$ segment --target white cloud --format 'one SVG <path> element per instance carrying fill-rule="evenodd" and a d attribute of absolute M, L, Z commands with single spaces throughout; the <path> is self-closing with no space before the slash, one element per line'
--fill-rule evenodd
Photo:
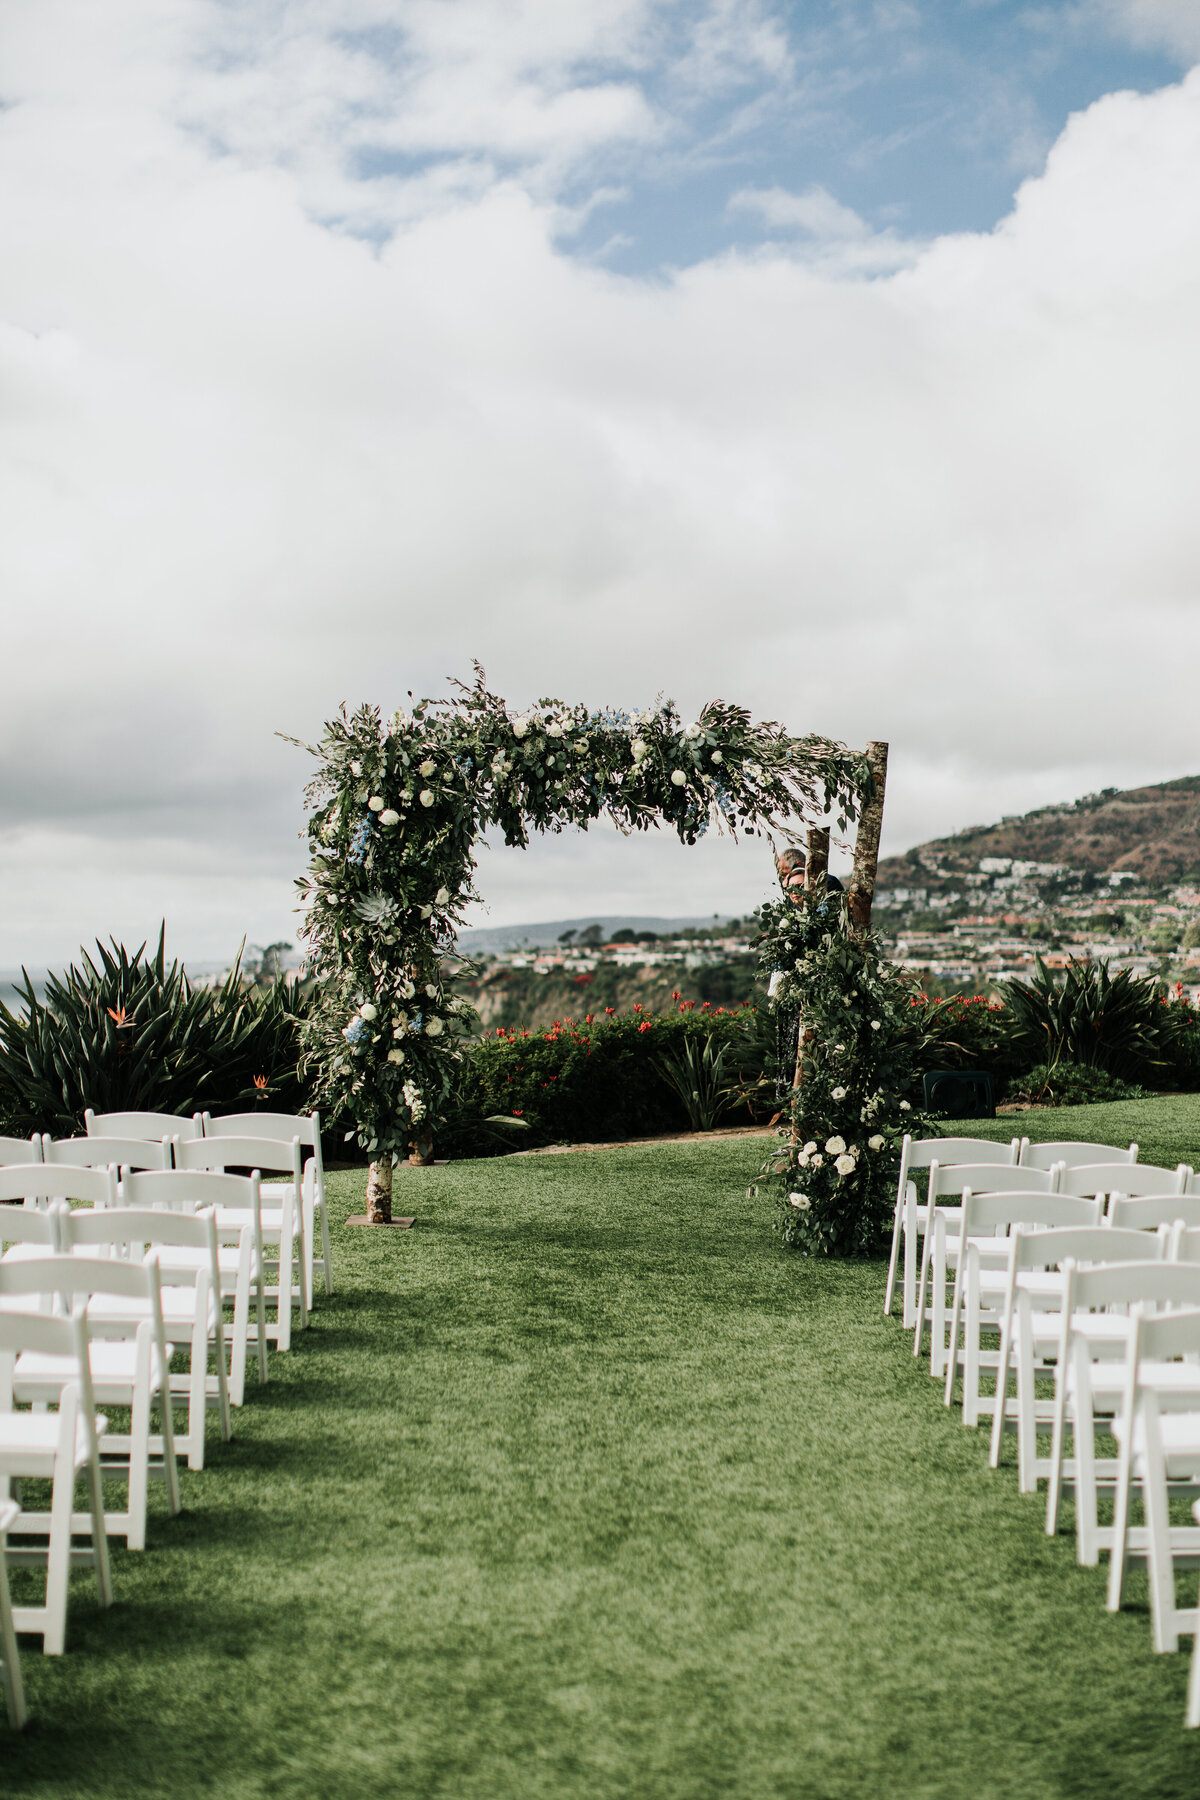
<path fill-rule="evenodd" d="M 1193 0 L 1085 0 L 1083 12 L 1097 14 L 1109 28 L 1140 48 L 1164 50 L 1189 64 L 1200 58 L 1200 11 Z"/>
<path fill-rule="evenodd" d="M 550 9 L 388 8 L 420 42 L 429 81 L 460 58 L 437 106 L 410 70 L 395 78 L 364 6 L 330 77 L 331 123 L 321 124 L 319 63 L 279 73 L 316 11 L 254 12 L 266 87 L 233 100 L 248 57 L 212 69 L 212 11 L 199 3 L 95 9 L 52 1 L 6 20 L 7 110 L 0 115 L 0 478 L 6 657 L 3 822 L 23 898 L 3 910 L 0 963 L 46 960 L 102 928 L 141 937 L 167 908 L 173 933 L 286 934 L 305 759 L 271 733 L 311 734 L 342 699 L 393 703 L 483 659 L 500 691 L 642 703 L 663 687 L 690 710 L 715 691 L 804 729 L 893 742 L 892 843 L 1100 785 L 1195 769 L 1192 675 L 1200 648 L 1200 533 L 1194 501 L 1200 415 L 1194 296 L 1200 273 L 1200 75 L 1153 96 L 1113 95 L 1075 118 L 996 232 L 934 241 L 893 273 L 833 259 L 878 243 L 833 197 L 759 189 L 758 212 L 802 237 L 647 280 L 617 277 L 563 253 L 551 162 L 587 154 L 589 120 L 553 111 L 562 96 L 625 89 L 650 27 L 638 7 L 601 8 L 586 43 Z M 744 909 L 766 883 L 759 846 L 697 854 L 596 836 L 523 862 L 488 861 L 498 917 Z M 476 80 L 469 37 L 512 16 L 522 41 L 472 117 L 513 106 L 513 122 L 456 139 L 448 170 L 400 174 L 376 191 L 353 171 L 344 133 L 357 107 L 375 127 L 417 95 L 396 129 L 431 132 Z M 320 222 L 351 205 L 379 215 L 376 244 Z M 649 103 L 602 126 L 618 135 L 655 117 Z M 532 175 L 496 146 L 521 143 Z M 464 45 L 429 47 L 453 23 Z"/>
<path fill-rule="evenodd" d="M 877 232 L 854 210 L 837 201 L 825 188 L 815 183 L 798 194 L 777 186 L 765 189 L 740 189 L 728 201 L 729 211 L 756 214 L 769 231 L 799 233 L 809 261 L 819 261 L 824 272 L 831 274 L 875 273 L 912 265 L 922 247 L 915 241 L 905 239 L 890 228 Z"/>

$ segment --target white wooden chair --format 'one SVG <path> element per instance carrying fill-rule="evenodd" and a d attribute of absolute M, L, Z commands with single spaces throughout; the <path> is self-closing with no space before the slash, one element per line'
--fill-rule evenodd
<path fill-rule="evenodd" d="M 926 1171 L 935 1160 L 941 1167 L 958 1163 L 1015 1165 L 1023 1141 L 1013 1138 L 1008 1144 L 973 1138 L 914 1139 L 906 1133 L 902 1141 L 884 1309 L 885 1317 L 891 1314 L 900 1251 L 903 1244 L 903 1328 L 910 1331 L 915 1323 L 918 1238 L 927 1229 L 928 1205 L 919 1201 L 917 1184 L 912 1178 L 913 1171 Z"/>
<path fill-rule="evenodd" d="M 223 1172 L 242 1169 L 252 1171 L 258 1178 L 260 1192 L 262 1171 L 287 1173 L 291 1179 L 277 1190 L 271 1205 L 261 1201 L 257 1217 L 252 1217 L 244 1210 L 218 1206 L 217 1225 L 253 1224 L 263 1255 L 274 1250 L 277 1260 L 277 1285 L 265 1287 L 266 1298 L 276 1300 L 276 1320 L 266 1324 L 266 1335 L 281 1353 L 290 1350 L 292 1304 L 297 1303 L 299 1327 L 308 1325 L 308 1289 L 312 1263 L 307 1253 L 303 1224 L 307 1198 L 311 1196 L 312 1175 L 302 1173 L 299 1139 L 286 1144 L 263 1139 L 236 1137 L 207 1137 L 196 1140 L 174 1142 L 176 1168 L 181 1170 Z M 297 1235 L 300 1239 L 299 1282 L 293 1282 Z M 294 1194 L 301 1196 L 297 1207 Z"/>
<path fill-rule="evenodd" d="M 1111 1423 L 1123 1456 L 1128 1456 L 1131 1476 L 1141 1484 L 1145 1518 L 1145 1548 L 1149 1586 L 1153 1648 L 1161 1654 L 1177 1651 L 1179 1634 L 1200 1633 L 1200 1607 L 1178 1607 L 1175 1580 L 1176 1558 L 1195 1559 L 1200 1552 L 1200 1528 L 1171 1525 L 1169 1506 L 1172 1488 L 1194 1489 L 1200 1481 L 1200 1308 L 1147 1315 L 1135 1308 L 1128 1353 L 1132 1406 Z M 1127 1524 L 1120 1538 L 1114 1541 L 1111 1558 L 1123 1567 L 1130 1552 L 1130 1530 Z M 1110 1567 L 1110 1603 L 1114 1587 L 1119 1592 L 1120 1573 Z M 1176 1372 L 1173 1380 L 1164 1379 L 1163 1364 Z"/>
<path fill-rule="evenodd" d="M 96 1114 L 89 1107 L 85 1112 L 85 1126 L 87 1135 L 107 1135 L 155 1140 L 176 1137 L 185 1139 L 202 1136 L 201 1114 L 197 1112 L 191 1116 L 152 1112 L 135 1112 Z"/>
<path fill-rule="evenodd" d="M 187 1215 L 211 1210 L 218 1243 L 217 1258 L 222 1301 L 232 1303 L 232 1321 L 224 1332 L 229 1356 L 227 1382 L 230 1404 L 240 1408 L 244 1402 L 245 1373 L 250 1344 L 254 1343 L 260 1384 L 268 1380 L 264 1274 L 261 1238 L 261 1207 L 257 1179 L 218 1172 L 176 1170 L 166 1174 L 127 1172 L 119 1189 L 124 1203 L 142 1209 L 151 1207 Z M 202 1259 L 200 1251 L 177 1245 L 159 1251 L 160 1266 L 196 1267 Z M 254 1305 L 254 1331 L 250 1328 L 250 1309 Z"/>
<path fill-rule="evenodd" d="M 6 1568 L 6 1533 L 18 1517 L 20 1509 L 14 1500 L 0 1499 L 0 1683 L 3 1687 L 9 1724 L 13 1730 L 21 1730 L 28 1718 Z"/>
<path fill-rule="evenodd" d="M 70 1166 L 89 1168 L 111 1167 L 115 1169 L 127 1166 L 137 1169 L 168 1169 L 172 1166 L 170 1140 L 159 1141 L 126 1136 L 98 1135 L 55 1140 L 45 1133 L 42 1143 L 44 1165 L 56 1167 Z"/>
<path fill-rule="evenodd" d="M 44 1208 L 0 1204 L 0 1263 L 58 1254 L 62 1249 L 62 1219 L 68 1209 L 61 1200 L 53 1200 Z M 14 1296 L 0 1296 L 0 1309 L 7 1310 L 51 1312 L 52 1296 L 48 1294 L 23 1294 Z"/>
<path fill-rule="evenodd" d="M 1150 1165 L 1107 1162 L 1066 1168 L 1060 1174 L 1059 1191 L 1087 1197 L 1117 1194 L 1127 1197 L 1139 1197 L 1186 1192 L 1186 1182 L 1192 1172 L 1189 1166 L 1180 1164 L 1174 1169 Z"/>
<path fill-rule="evenodd" d="M 1019 1170 L 1015 1165 L 963 1164 L 944 1168 L 936 1161 L 930 1164 L 927 1194 L 928 1221 L 924 1236 L 914 1332 L 914 1358 L 921 1354 L 926 1316 L 931 1323 L 930 1374 L 944 1380 L 946 1359 L 947 1281 L 956 1267 L 961 1216 L 961 1197 L 966 1188 L 977 1194 L 996 1192 L 1043 1194 L 1055 1191 L 1059 1171 Z"/>
<path fill-rule="evenodd" d="M 1094 1567 L 1102 1551 L 1123 1547 L 1110 1563 L 1109 1610 L 1119 1610 L 1124 1555 L 1146 1553 L 1144 1528 L 1127 1532 L 1130 1478 L 1129 1456 L 1096 1458 L 1096 1437 L 1114 1430 L 1113 1420 L 1132 1418 L 1134 1384 L 1129 1356 L 1135 1313 L 1200 1308 L 1200 1268 L 1162 1259 L 1077 1266 L 1073 1259 L 1065 1259 L 1045 1528 L 1050 1537 L 1057 1534 L 1062 1487 L 1074 1486 L 1077 1554 L 1080 1564 Z M 1159 1364 L 1157 1375 L 1165 1388 L 1187 1391 L 1196 1384 L 1197 1372 L 1179 1361 Z M 1115 1520 L 1110 1528 L 1099 1525 L 1097 1494 L 1101 1485 L 1112 1490 Z M 1074 1454 L 1069 1460 L 1063 1453 L 1067 1427 L 1072 1431 Z"/>
<path fill-rule="evenodd" d="M 96 1207 L 116 1205 L 117 1189 L 117 1173 L 110 1166 L 94 1169 L 70 1165 L 49 1168 L 39 1162 L 20 1165 L 0 1166 L 0 1204 L 21 1200 L 26 1207 L 46 1206 L 53 1200 L 73 1201 Z"/>
<path fill-rule="evenodd" d="M 86 1332 L 81 1311 L 67 1317 L 0 1309 L 0 1499 L 8 1499 L 11 1480 L 41 1478 L 53 1483 L 50 1515 L 19 1513 L 8 1527 L 7 1561 L 42 1562 L 47 1566 L 44 1604 L 12 1608 L 15 1631 L 42 1635 L 44 1653 L 59 1656 L 65 1648 L 69 1574 L 72 1562 L 88 1562 L 95 1568 L 101 1606 L 111 1604 L 112 1588 L 104 1514 L 99 1439 L 108 1422 L 95 1411 L 88 1364 Z M 57 1390 L 57 1412 L 14 1409 L 14 1366 L 23 1355 L 59 1359 L 75 1368 L 77 1377 Z M 14 1284 L 20 1265 L 0 1265 L 0 1297 L 23 1290 Z M 79 1515 L 74 1510 L 76 1479 L 82 1472 L 88 1480 L 88 1510 Z M 35 1547 L 11 1542 L 13 1533 L 45 1540 Z M 89 1538 L 88 1545 L 72 1546 L 72 1535 Z"/>
<path fill-rule="evenodd" d="M 998 1375 L 995 1395 L 999 1395 L 999 1350 L 984 1350 L 982 1340 L 984 1332 L 1000 1336 L 1012 1279 L 1011 1263 L 1015 1236 L 1022 1226 L 1046 1228 L 1071 1224 L 1101 1227 L 1101 1202 L 1025 1191 L 976 1194 L 968 1189 L 963 1195 L 955 1262 L 955 1274 L 944 1382 L 944 1405 L 952 1405 L 956 1377 L 962 1372 L 962 1413 L 964 1425 L 977 1426 L 981 1413 L 993 1414 L 997 1399 L 980 1394 L 980 1372 L 989 1368 Z M 1031 1279 L 1038 1289 L 1051 1285 Z"/>
<path fill-rule="evenodd" d="M 35 1134 L 27 1139 L 6 1136 L 0 1137 L 0 1164 L 27 1164 L 41 1160 L 41 1134 Z"/>
<path fill-rule="evenodd" d="M 186 1453 L 191 1470 L 203 1469 L 208 1406 L 216 1408 L 221 1436 L 228 1442 L 231 1430 L 215 1217 L 212 1211 L 194 1214 L 121 1206 L 112 1210 L 69 1212 L 62 1221 L 63 1250 L 73 1254 L 107 1252 L 139 1263 L 152 1256 L 158 1267 L 164 1332 L 176 1349 L 187 1346 L 189 1369 L 169 1374 L 170 1395 L 187 1403 L 187 1431 L 174 1433 L 176 1456 Z M 92 1338 L 126 1337 L 152 1316 L 151 1300 L 104 1292 L 93 1293 L 87 1307 L 87 1325 Z M 201 1253 L 195 1257 L 173 1262 L 170 1252 L 180 1247 Z M 210 1343 L 216 1355 L 216 1373 L 207 1373 Z"/>
<path fill-rule="evenodd" d="M 1159 1263 L 1167 1256 L 1170 1234 L 1113 1229 L 1085 1216 L 1083 1208 L 1099 1204 L 1079 1197 L 1057 1196 L 1064 1216 L 1043 1222 L 1049 1229 L 1020 1225 L 1011 1234 L 1007 1287 L 1002 1306 L 1001 1341 L 989 1456 L 990 1467 L 998 1468 L 1004 1427 L 1015 1424 L 1018 1447 L 1019 1492 L 1036 1492 L 1038 1480 L 1052 1478 L 1054 1455 L 1037 1457 L 1038 1425 L 1054 1434 L 1058 1401 L 1038 1401 L 1034 1387 L 1038 1376 L 1053 1373 L 1057 1391 L 1065 1384 L 1065 1345 L 1070 1316 L 1063 1312 L 1068 1280 L 1064 1264 Z M 1119 1354 L 1127 1327 L 1125 1320 L 1108 1311 L 1088 1318 L 1087 1341 L 1099 1353 L 1114 1343 Z M 1015 1369 L 1016 1397 L 1007 1396 L 1009 1368 Z M 1080 1209 L 1073 1221 L 1065 1211 L 1072 1204 Z"/>
<path fill-rule="evenodd" d="M 1063 1141 L 1034 1144 L 1025 1138 L 1019 1158 L 1020 1165 L 1048 1169 L 1058 1165 L 1068 1170 L 1083 1165 L 1106 1164 L 1136 1164 L 1139 1146 L 1132 1142 L 1127 1149 L 1085 1142 Z"/>
<path fill-rule="evenodd" d="M 159 1270 L 153 1260 L 134 1265 L 117 1257 L 60 1256 L 0 1264 L 0 1293 L 53 1293 L 69 1304 L 88 1304 L 96 1293 L 148 1301 L 147 1312 L 128 1339 L 99 1338 L 87 1330 L 87 1372 L 95 1401 L 131 1409 L 128 1434 L 102 1430 L 99 1448 L 104 1475 L 127 1483 L 125 1510 L 105 1510 L 106 1533 L 124 1538 L 131 1551 L 145 1548 L 148 1482 L 152 1473 L 165 1477 L 168 1508 L 173 1515 L 181 1509 L 168 1374 L 173 1346 L 167 1342 L 163 1325 Z M 35 1405 L 59 1405 L 61 1391 L 82 1381 L 76 1357 L 27 1350 L 17 1357 L 12 1376 L 12 1398 Z M 156 1403 L 161 1416 L 161 1434 L 150 1434 L 151 1410 Z M 49 1529 L 49 1516 L 23 1512 L 26 1521 L 41 1519 L 43 1529 Z"/>
<path fill-rule="evenodd" d="M 319 1113 L 315 1111 L 308 1115 L 291 1115 L 262 1112 L 214 1116 L 203 1113 L 204 1136 L 249 1136 L 287 1143 L 298 1137 L 304 1157 L 305 1171 L 311 1163 L 313 1211 L 320 1224 L 321 1249 L 318 1257 L 315 1245 L 315 1230 L 310 1228 L 309 1235 L 313 1266 L 322 1266 L 325 1291 L 330 1296 L 333 1290 L 331 1246 L 326 1202 Z M 265 1181 L 262 1189 L 267 1205 L 272 1204 L 272 1197 L 284 1183 Z M 312 1284 L 310 1275 L 308 1300 L 312 1303 Z"/>

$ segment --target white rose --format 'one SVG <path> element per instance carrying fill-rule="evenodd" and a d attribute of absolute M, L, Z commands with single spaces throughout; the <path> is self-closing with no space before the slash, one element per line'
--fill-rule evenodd
<path fill-rule="evenodd" d="M 373 1004 L 369 1003 L 363 1003 L 359 1010 L 360 1016 L 368 1022 L 374 1022 L 378 1015 L 376 1007 Z"/>
<path fill-rule="evenodd" d="M 692 722 L 685 726 L 682 734 L 686 740 L 694 740 L 700 737 L 701 733 L 701 728 L 698 723 Z"/>
<path fill-rule="evenodd" d="M 723 753 L 719 750 L 714 750 L 711 755 L 711 762 L 715 764 L 721 764 L 723 761 Z"/>
<path fill-rule="evenodd" d="M 379 820 L 380 824 L 386 827 L 392 827 L 398 824 L 400 816 L 398 812 L 390 808 L 386 808 L 379 815 Z"/>
<path fill-rule="evenodd" d="M 871 1028 L 873 1031 L 877 1031 L 881 1029 L 881 1021 L 877 1020 L 871 1020 Z"/>
<path fill-rule="evenodd" d="M 325 897 L 325 904 L 329 906 L 336 906 L 338 903 L 338 897 L 333 894 L 327 894 Z"/>
<path fill-rule="evenodd" d="M 433 775 L 437 766 L 433 759 L 425 759 L 419 766 L 419 772 L 422 777 L 427 779 Z"/>
<path fill-rule="evenodd" d="M 385 806 L 385 800 L 381 797 L 377 795 L 371 797 L 368 802 L 369 809 L 375 813 L 379 813 L 383 811 Z"/>
<path fill-rule="evenodd" d="M 524 717 L 520 717 L 513 721 L 512 729 L 514 734 L 518 739 L 522 739 L 528 734 L 529 728 L 529 720 Z"/>
<path fill-rule="evenodd" d="M 856 1166 L 855 1158 L 847 1153 L 837 1157 L 836 1168 L 838 1175 L 843 1177 L 853 1172 Z"/>
<path fill-rule="evenodd" d="M 443 885 L 438 891 L 435 897 L 435 904 L 439 906 L 445 906 L 450 900 L 450 890 Z"/>
<path fill-rule="evenodd" d="M 425 991 L 427 997 L 436 999 L 438 994 L 438 989 L 437 985 L 433 983 L 426 984 Z"/>
<path fill-rule="evenodd" d="M 434 803 L 434 795 L 429 789 L 423 789 L 418 796 L 421 805 L 425 807 L 431 807 Z"/>
<path fill-rule="evenodd" d="M 817 1151 L 817 1144 L 813 1141 L 809 1141 L 804 1146 L 804 1153 L 810 1156 Z"/>
<path fill-rule="evenodd" d="M 640 762 L 645 756 L 647 752 L 647 744 L 640 738 L 634 740 L 631 746 L 631 752 L 635 762 Z"/>
<path fill-rule="evenodd" d="M 809 1155 L 803 1152 L 799 1152 L 796 1158 L 797 1166 L 803 1167 L 807 1167 L 809 1162 Z"/>
<path fill-rule="evenodd" d="M 810 1166 L 814 1169 L 818 1169 L 823 1166 L 824 1159 L 820 1154 L 812 1155 L 810 1162 Z"/>
<path fill-rule="evenodd" d="M 868 1143 L 869 1148 L 873 1151 L 878 1151 L 884 1147 L 885 1141 L 884 1137 L 878 1133 L 869 1138 Z"/>
<path fill-rule="evenodd" d="M 824 1147 L 827 1154 L 836 1156 L 845 1153 L 846 1145 L 842 1137 L 834 1135 L 830 1137 L 826 1142 Z"/>
<path fill-rule="evenodd" d="M 399 984 L 399 992 L 403 998 L 410 1000 L 415 997 L 416 989 L 414 983 L 410 980 L 406 980 Z"/>
<path fill-rule="evenodd" d="M 545 724 L 545 731 L 547 736 L 553 738 L 561 737 L 563 733 L 561 724 L 556 721 L 551 720 Z"/>
<path fill-rule="evenodd" d="M 832 1089 L 832 1099 L 839 1100 L 845 1098 L 847 1090 L 843 1085 Z"/>
<path fill-rule="evenodd" d="M 431 1037 L 437 1037 L 443 1034 L 444 1028 L 443 1020 L 439 1017 L 434 1016 L 424 1026 L 425 1034 Z"/>
<path fill-rule="evenodd" d="M 686 784 L 687 777 L 684 771 L 677 769 L 672 772 L 670 779 L 673 785 L 682 786 Z"/>
<path fill-rule="evenodd" d="M 811 1202 L 808 1196 L 798 1192 L 794 1192 L 789 1197 L 791 1205 L 799 1210 L 809 1210 L 811 1206 Z"/>
<path fill-rule="evenodd" d="M 901 1100 L 899 1103 L 899 1110 L 906 1112 L 911 1110 L 911 1104 L 905 1100 Z"/>
<path fill-rule="evenodd" d="M 390 1064 L 399 1065 L 403 1064 L 405 1058 L 405 1054 L 403 1050 L 399 1048 L 393 1048 L 388 1054 L 387 1060 Z"/>

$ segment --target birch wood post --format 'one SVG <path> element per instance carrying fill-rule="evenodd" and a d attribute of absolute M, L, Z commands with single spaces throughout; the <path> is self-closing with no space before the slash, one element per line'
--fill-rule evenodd
<path fill-rule="evenodd" d="M 819 898 L 826 894 L 830 836 L 829 828 L 814 827 L 809 830 L 807 840 L 808 851 L 805 875 L 805 891 Z M 804 1046 L 811 1038 L 812 1033 L 805 1033 L 802 1014 L 798 1020 L 796 1057 L 793 1084 L 791 1143 L 799 1142 L 799 1130 L 796 1112 L 798 1093 L 803 1080 Z"/>
<path fill-rule="evenodd" d="M 393 1165 L 390 1154 L 386 1158 L 369 1164 L 366 1200 L 366 1215 L 368 1224 L 390 1224 L 392 1220 Z"/>
<path fill-rule="evenodd" d="M 887 742 L 871 741 L 866 745 L 866 755 L 874 783 L 872 795 L 864 804 L 859 817 L 848 903 L 850 921 L 856 932 L 865 934 L 870 924 L 876 877 L 886 784 L 888 749 Z"/>

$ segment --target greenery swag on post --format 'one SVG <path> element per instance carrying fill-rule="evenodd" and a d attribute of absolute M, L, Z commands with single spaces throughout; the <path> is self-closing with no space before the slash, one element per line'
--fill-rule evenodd
<path fill-rule="evenodd" d="M 853 874 L 848 894 L 827 891 L 828 833 L 810 832 L 805 889 L 785 889 L 781 899 L 760 909 L 762 967 L 772 975 L 772 1002 L 781 1013 L 798 1015 L 795 1073 L 779 1146 L 763 1170 L 779 1183 L 783 1242 L 811 1254 L 865 1254 L 876 1248 L 892 1207 L 900 1141 L 905 1131 L 923 1123 L 907 1096 L 916 1075 L 916 1044 L 910 1014 L 910 986 L 869 931 L 886 775 L 887 745 L 872 742 L 866 751 L 870 774 L 863 792 Z"/>
<path fill-rule="evenodd" d="M 870 777 L 865 758 L 822 736 L 790 737 L 779 724 L 752 721 L 746 710 L 714 700 L 687 724 L 668 700 L 643 712 L 593 711 L 548 698 L 516 715 L 488 689 L 478 664 L 475 683 L 441 703 L 424 699 L 384 721 L 369 705 L 328 722 L 319 746 L 304 745 L 321 765 L 308 789 L 310 870 L 297 884 L 305 905 L 309 968 L 318 985 L 306 1037 L 306 1064 L 325 1110 L 354 1121 L 358 1143 L 369 1154 L 368 1218 L 382 1224 L 390 1219 L 393 1163 L 414 1143 L 423 1162 L 432 1157 L 432 1136 L 449 1102 L 471 1010 L 448 994 L 442 972 L 465 908 L 473 899 L 474 841 L 494 825 L 510 846 L 526 846 L 530 829 L 557 832 L 607 815 L 625 834 L 667 822 L 688 845 L 709 830 L 786 829 L 795 817 L 836 809 L 843 829 Z"/>

